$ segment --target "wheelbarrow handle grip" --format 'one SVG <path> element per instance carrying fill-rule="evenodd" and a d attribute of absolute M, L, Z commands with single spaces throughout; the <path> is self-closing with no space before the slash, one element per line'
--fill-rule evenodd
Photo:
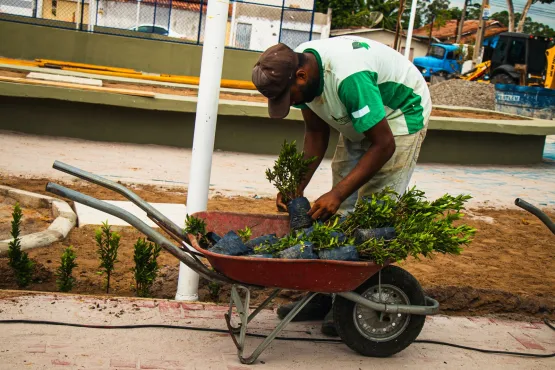
<path fill-rule="evenodd" d="M 550 230 L 555 235 L 555 223 L 543 212 L 538 208 L 520 198 L 515 198 L 515 205 L 527 211 L 535 216 L 543 222 Z"/>
<path fill-rule="evenodd" d="M 88 206 L 112 215 L 121 219 L 127 222 L 147 236 L 151 240 L 162 247 L 200 275 L 210 280 L 215 280 L 227 283 L 233 282 L 222 275 L 210 270 L 201 263 L 196 261 L 186 252 L 177 247 L 170 241 L 131 213 L 113 205 L 54 183 L 49 182 L 46 187 L 47 191 L 60 196 Z M 187 245 L 191 249 L 193 248 Z"/>
<path fill-rule="evenodd" d="M 181 228 L 136 194 L 119 183 L 106 179 L 102 177 L 67 164 L 59 161 L 54 161 L 53 168 L 80 178 L 103 187 L 114 191 L 122 195 L 148 214 L 153 216 L 160 221 L 176 235 L 183 236 L 183 232 Z"/>

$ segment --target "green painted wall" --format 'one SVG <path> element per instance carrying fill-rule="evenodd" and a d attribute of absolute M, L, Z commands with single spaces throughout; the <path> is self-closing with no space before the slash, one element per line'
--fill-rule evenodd
<path fill-rule="evenodd" d="M 1 20 L 4 16 L 0 20 L 0 56 L 12 58 L 32 60 L 37 58 L 50 59 L 134 69 L 153 73 L 174 74 L 190 76 L 199 76 L 202 50 L 201 46 L 94 33 L 91 33 L 5 21 Z M 254 52 L 225 49 L 222 79 L 251 80 L 251 68 L 257 61 L 259 54 Z"/>
<path fill-rule="evenodd" d="M 192 143 L 195 114 L 191 112 L 181 112 L 161 111 L 56 100 L 0 96 L 0 129 L 36 134 L 71 137 L 92 140 L 166 145 L 190 148 Z M 421 150 L 419 162 L 427 163 L 482 164 L 529 164 L 541 162 L 545 140 L 545 135 L 517 135 L 498 133 L 451 131 L 429 129 Z M 218 150 L 277 155 L 284 139 L 293 140 L 302 143 L 304 130 L 302 121 L 284 121 L 258 117 L 247 117 L 219 115 L 214 149 Z M 327 154 L 327 158 L 332 157 L 338 135 L 334 130 Z"/>

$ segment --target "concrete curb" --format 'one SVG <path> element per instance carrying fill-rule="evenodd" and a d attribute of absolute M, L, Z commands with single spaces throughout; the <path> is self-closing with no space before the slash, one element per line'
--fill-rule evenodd
<path fill-rule="evenodd" d="M 47 230 L 22 236 L 20 238 L 22 251 L 40 247 L 47 246 L 57 241 L 62 240 L 67 237 L 72 228 L 76 226 L 77 217 L 73 210 L 65 201 L 51 197 L 13 188 L 6 186 L 0 185 L 0 195 L 12 198 L 16 200 L 23 206 L 37 208 L 50 208 L 55 219 Z M 0 256 L 6 255 L 9 247 L 9 243 L 12 239 L 0 241 Z"/>

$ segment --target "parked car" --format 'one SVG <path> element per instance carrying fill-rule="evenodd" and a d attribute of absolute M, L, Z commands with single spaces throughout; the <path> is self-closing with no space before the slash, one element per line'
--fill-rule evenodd
<path fill-rule="evenodd" d="M 141 24 L 143 25 L 136 26 L 128 29 L 130 30 L 140 32 L 155 34 L 176 38 L 184 38 L 184 36 L 174 31 L 163 26 L 155 25 Z"/>

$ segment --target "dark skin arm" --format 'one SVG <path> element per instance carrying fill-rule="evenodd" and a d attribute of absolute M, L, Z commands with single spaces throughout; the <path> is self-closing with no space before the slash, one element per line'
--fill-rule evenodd
<path fill-rule="evenodd" d="M 380 122 L 370 129 L 363 133 L 372 144 L 369 149 L 363 156 L 352 171 L 329 192 L 317 199 L 308 213 L 314 220 L 319 219 L 325 220 L 335 214 L 344 200 L 356 191 L 373 177 L 393 155 L 396 149 L 394 137 L 385 117 Z"/>
<path fill-rule="evenodd" d="M 330 134 L 330 129 L 328 125 L 310 109 L 303 109 L 302 112 L 305 123 L 304 150 L 304 158 L 318 157 L 315 161 L 310 164 L 308 171 L 298 189 L 298 195 L 302 196 L 304 190 L 309 183 L 313 175 L 320 164 L 324 156 L 328 146 Z M 286 211 L 286 206 L 283 202 L 281 193 L 279 193 L 276 200 L 276 204 L 279 210 Z"/>

